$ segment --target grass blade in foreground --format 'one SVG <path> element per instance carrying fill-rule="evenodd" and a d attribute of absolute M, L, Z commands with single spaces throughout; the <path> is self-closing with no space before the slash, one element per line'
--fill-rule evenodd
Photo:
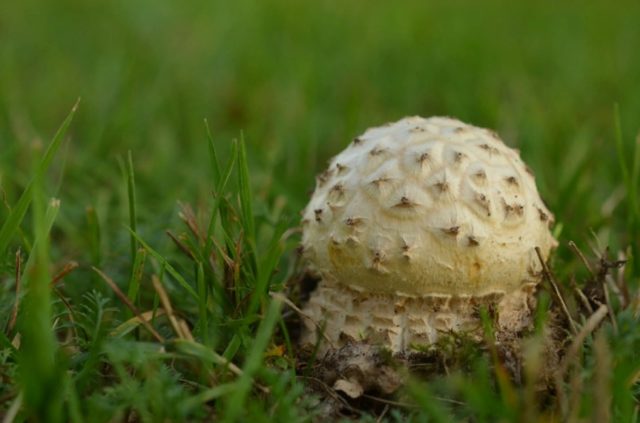
<path fill-rule="evenodd" d="M 41 187 L 41 179 L 39 175 L 32 189 L 34 209 L 35 244 L 29 260 L 33 264 L 26 267 L 25 284 L 27 291 L 19 321 L 19 329 L 22 336 L 22 342 L 18 358 L 20 379 L 24 396 L 24 405 L 27 414 L 39 421 L 61 421 L 62 401 L 61 390 L 55 389 L 61 375 L 61 369 L 56 360 L 57 346 L 53 335 L 51 318 L 52 312 L 50 290 L 48 226 L 45 215 Z M 52 203 L 52 209 L 57 210 L 60 202 Z"/>
<path fill-rule="evenodd" d="M 280 317 L 281 302 L 278 300 L 272 300 L 269 304 L 264 318 L 257 331 L 251 348 L 248 352 L 243 371 L 238 380 L 236 385 L 236 389 L 228 399 L 225 417 L 225 421 L 236 421 L 241 413 L 247 399 L 251 386 L 253 375 L 259 370 L 263 360 L 263 354 L 268 345 L 275 327 Z"/>
<path fill-rule="evenodd" d="M 79 98 L 55 134 L 46 151 L 42 160 L 36 169 L 36 173 L 26 187 L 16 205 L 9 214 L 6 220 L 0 229 L 0 255 L 4 254 L 14 234 L 18 229 L 22 221 L 33 198 L 33 193 L 35 181 L 39 178 L 42 178 L 52 161 L 61 144 L 63 138 L 74 116 L 79 104 L 80 100 Z"/>

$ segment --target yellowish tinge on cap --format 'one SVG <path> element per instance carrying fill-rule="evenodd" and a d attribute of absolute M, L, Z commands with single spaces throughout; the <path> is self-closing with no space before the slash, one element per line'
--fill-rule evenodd
<path fill-rule="evenodd" d="M 515 150 L 510 149 L 492 132 L 452 119 L 411 117 L 387 126 L 370 129 L 331 161 L 329 168 L 320 178 L 312 198 L 304 213 L 303 249 L 309 264 L 323 279 L 371 291 L 420 296 L 436 294 L 475 295 L 512 291 L 524 283 L 535 281 L 541 268 L 533 247 L 539 246 L 545 257 L 556 242 L 548 229 L 553 218 L 538 194 L 534 179 Z"/>

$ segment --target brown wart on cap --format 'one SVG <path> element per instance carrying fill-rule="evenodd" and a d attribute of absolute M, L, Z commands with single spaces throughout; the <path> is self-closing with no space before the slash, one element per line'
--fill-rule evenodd
<path fill-rule="evenodd" d="M 442 332 L 477 331 L 479 326 L 478 307 L 484 305 L 496 310 L 497 330 L 520 330 L 531 324 L 535 287 L 539 282 L 539 274 L 532 273 L 527 258 L 538 246 L 545 260 L 557 243 L 548 229 L 553 215 L 544 205 L 533 183 L 522 183 L 530 172 L 494 132 L 468 125 L 454 119 L 412 117 L 366 131 L 368 148 L 361 148 L 363 136 L 358 137 L 332 161 L 334 168 L 322 175 L 304 216 L 303 245 L 316 253 L 306 256 L 307 265 L 323 278 L 304 308 L 307 319 L 301 342 L 312 344 L 327 338 L 332 342 L 321 344 L 322 348 L 341 345 L 348 339 L 380 343 L 395 353 L 410 350 L 413 344 L 433 344 Z M 348 248 L 335 252 L 333 234 L 344 234 Z M 417 162 L 426 165 L 418 175 L 411 164 Z M 316 332 L 322 321 L 326 321 L 324 337 Z M 339 200 L 340 207 L 324 208 L 332 200 Z M 490 213 L 498 205 L 502 205 L 502 213 Z M 389 204 L 390 194 L 399 196 Z"/>

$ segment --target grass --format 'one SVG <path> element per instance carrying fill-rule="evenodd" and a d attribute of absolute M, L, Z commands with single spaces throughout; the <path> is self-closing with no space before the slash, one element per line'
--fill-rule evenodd
<path fill-rule="evenodd" d="M 567 242 L 574 241 L 589 258 L 609 245 L 613 262 L 621 253 L 628 261 L 623 274 L 632 299 L 640 284 L 640 122 L 640 55 L 636 53 L 640 7 L 634 1 L 576 3 L 543 1 L 529 4 L 486 1 L 375 3 L 358 0 L 339 5 L 326 1 L 292 3 L 284 0 L 185 3 L 163 0 L 93 4 L 78 0 L 28 0 L 0 5 L 0 324 L 0 409 L 7 421 L 191 421 L 217 419 L 229 421 L 307 421 L 319 412 L 297 354 L 287 308 L 269 293 L 292 289 L 300 268 L 296 255 L 298 214 L 326 161 L 366 128 L 407 115 L 451 115 L 498 131 L 535 171 L 541 193 L 557 217 L 560 243 L 551 267 L 564 292 L 570 292 L 573 275 L 580 287 L 595 279 Z M 500 379 L 496 357 L 469 352 L 466 370 L 433 379 L 415 378 L 387 409 L 381 402 L 352 403 L 349 415 L 361 420 L 478 421 L 589 420 L 639 421 L 640 334 L 637 314 L 611 291 L 614 319 L 606 318 L 596 333 L 586 333 L 558 393 L 542 403 L 533 386 Z M 525 374 L 540 372 L 536 342 L 532 337 Z M 576 301 L 568 301 L 579 330 L 589 322 Z"/>

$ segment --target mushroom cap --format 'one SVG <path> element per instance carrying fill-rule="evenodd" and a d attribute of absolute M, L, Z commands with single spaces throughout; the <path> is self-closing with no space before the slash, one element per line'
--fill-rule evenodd
<path fill-rule="evenodd" d="M 456 119 L 409 117 L 388 125 L 369 129 L 329 162 L 329 168 L 317 178 L 316 188 L 303 214 L 303 253 L 309 268 L 328 284 L 341 284 L 360 292 L 396 294 L 409 297 L 460 296 L 482 297 L 493 294 L 505 294 L 538 282 L 542 268 L 534 248 L 539 247 L 544 260 L 557 244 L 550 231 L 554 218 L 539 196 L 533 175 L 520 158 L 518 152 L 506 146 L 494 132 L 466 124 Z"/>

